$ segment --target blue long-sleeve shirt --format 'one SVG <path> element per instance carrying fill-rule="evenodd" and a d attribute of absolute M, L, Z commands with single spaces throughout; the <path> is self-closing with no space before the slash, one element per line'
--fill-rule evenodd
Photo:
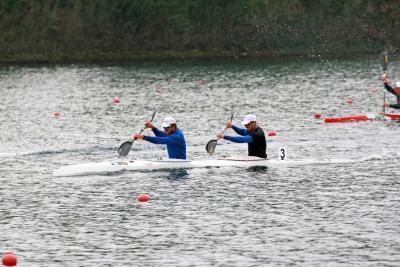
<path fill-rule="evenodd" d="M 237 143 L 250 143 L 254 140 L 253 139 L 248 133 L 248 130 L 245 128 L 240 128 L 236 126 L 232 125 L 232 129 L 238 134 L 241 136 L 229 136 L 225 135 L 224 138 L 224 139 Z"/>
<path fill-rule="evenodd" d="M 154 127 L 152 130 L 153 132 L 156 136 L 145 136 L 144 139 L 145 140 L 155 144 L 165 144 L 167 147 L 168 154 L 169 158 L 174 159 L 186 159 L 186 144 L 184 136 L 182 131 L 179 129 L 169 135 L 168 135 L 164 132 Z"/>

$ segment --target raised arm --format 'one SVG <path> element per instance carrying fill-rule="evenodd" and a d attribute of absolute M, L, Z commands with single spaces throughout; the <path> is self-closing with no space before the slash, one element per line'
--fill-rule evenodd
<path fill-rule="evenodd" d="M 179 136 L 173 135 L 168 135 L 163 136 L 145 136 L 144 139 L 145 140 L 155 144 L 178 144 L 180 143 L 180 139 Z"/>
<path fill-rule="evenodd" d="M 238 134 L 243 136 L 248 135 L 248 132 L 246 128 L 240 128 L 236 126 L 232 125 L 232 129 Z"/>
<path fill-rule="evenodd" d="M 243 136 L 224 136 L 224 139 L 227 140 L 237 143 L 249 143 L 253 142 L 253 140 L 251 136 L 250 135 L 247 135 Z"/>
<path fill-rule="evenodd" d="M 165 132 L 162 131 L 155 127 L 153 128 L 152 129 L 153 132 L 156 136 L 161 137 L 165 137 L 167 136 Z"/>
<path fill-rule="evenodd" d="M 395 95 L 398 96 L 398 95 L 391 85 L 392 82 L 386 74 L 383 74 L 381 78 L 384 83 L 384 88 L 385 86 L 386 90 Z"/>

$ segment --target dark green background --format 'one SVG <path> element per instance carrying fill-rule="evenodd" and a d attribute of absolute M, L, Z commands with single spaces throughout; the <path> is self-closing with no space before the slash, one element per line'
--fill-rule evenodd
<path fill-rule="evenodd" d="M 0 0 L 0 62 L 43 61 L 82 61 L 125 60 L 155 58 L 241 57 L 246 56 L 256 57 L 280 55 L 301 55 L 314 56 L 331 54 L 336 55 L 362 53 L 375 53 L 385 48 L 396 51 L 400 40 L 400 5 L 398 0 L 268 0 L 91 0 Z"/>

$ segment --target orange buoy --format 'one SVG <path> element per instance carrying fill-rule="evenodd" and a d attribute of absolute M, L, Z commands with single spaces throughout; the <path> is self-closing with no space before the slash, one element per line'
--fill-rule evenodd
<path fill-rule="evenodd" d="M 317 112 L 314 114 L 315 119 L 316 118 L 317 119 L 321 118 L 321 113 Z"/>
<path fill-rule="evenodd" d="M 275 131 L 269 131 L 268 134 L 268 136 L 276 136 L 277 135 Z"/>
<path fill-rule="evenodd" d="M 15 255 L 11 252 L 7 252 L 3 255 L 2 260 L 2 264 L 6 266 L 16 266 L 17 264 L 17 259 Z"/>
<path fill-rule="evenodd" d="M 146 202 L 150 200 L 150 197 L 146 194 L 140 194 L 137 199 L 138 199 L 139 202 Z"/>

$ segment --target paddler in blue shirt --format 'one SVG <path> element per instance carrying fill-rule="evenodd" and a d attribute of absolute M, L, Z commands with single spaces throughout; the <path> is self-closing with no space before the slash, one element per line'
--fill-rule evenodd
<path fill-rule="evenodd" d="M 394 89 L 391 85 L 391 81 L 388 77 L 388 76 L 384 74 L 382 77 L 382 80 L 384 83 L 385 88 L 391 93 L 397 97 L 397 103 L 395 104 L 384 103 L 385 106 L 388 107 L 396 109 L 400 109 L 400 81 L 398 81 L 395 83 L 395 87 Z"/>
<path fill-rule="evenodd" d="M 166 117 L 162 124 L 163 129 L 164 127 L 164 132 L 156 128 L 150 121 L 146 121 L 145 124 L 146 128 L 151 128 L 155 136 L 146 136 L 142 134 L 135 134 L 133 139 L 145 140 L 155 144 L 163 144 L 167 145 L 168 155 L 170 159 L 186 159 L 186 144 L 184 136 L 182 131 L 177 127 L 176 120 L 172 117 Z"/>
<path fill-rule="evenodd" d="M 222 133 L 218 134 L 216 138 L 228 140 L 237 143 L 248 143 L 248 156 L 254 156 L 262 158 L 267 158 L 266 149 L 267 147 L 265 135 L 262 129 L 257 126 L 256 116 L 252 114 L 249 114 L 244 117 L 242 124 L 246 127 L 244 128 L 240 128 L 233 125 L 231 121 L 226 122 L 226 128 L 232 128 L 236 133 L 241 136 L 229 136 Z"/>

